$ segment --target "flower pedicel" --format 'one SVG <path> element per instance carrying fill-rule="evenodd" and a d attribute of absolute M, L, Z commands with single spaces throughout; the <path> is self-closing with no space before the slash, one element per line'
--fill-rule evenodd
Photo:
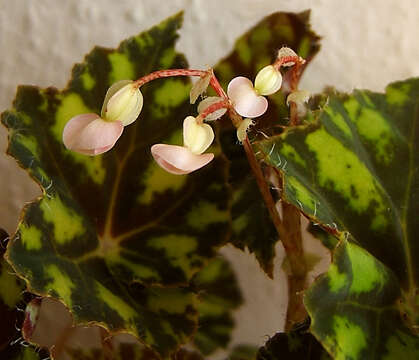
<path fill-rule="evenodd" d="M 143 106 L 143 98 L 140 87 L 146 83 L 159 78 L 175 76 L 200 76 L 199 80 L 191 89 L 190 100 L 193 104 L 206 90 L 210 84 L 218 96 L 204 99 L 198 106 L 199 114 L 196 118 L 192 116 L 186 117 L 183 123 L 183 146 L 164 144 L 156 144 L 151 147 L 151 153 L 158 165 L 170 173 L 179 175 L 188 174 L 208 164 L 214 157 L 214 153 L 205 153 L 214 140 L 214 133 L 210 125 L 204 123 L 204 121 L 213 121 L 222 117 L 227 110 L 232 118 L 233 125 L 237 128 L 237 137 L 241 143 L 247 138 L 247 131 L 254 123 L 251 119 L 260 116 L 266 112 L 268 106 L 268 102 L 265 96 L 273 94 L 281 88 L 282 83 L 281 66 L 291 66 L 305 62 L 290 48 L 281 48 L 273 65 L 266 66 L 260 70 L 255 78 L 254 85 L 248 78 L 240 76 L 232 79 L 228 85 L 227 94 L 223 90 L 211 69 L 206 71 L 198 70 L 180 69 L 160 70 L 147 75 L 135 81 L 129 80 L 118 81 L 109 88 L 105 97 L 100 116 L 92 113 L 78 115 L 70 119 L 63 129 L 63 143 L 70 150 L 86 155 L 98 155 L 110 150 L 116 143 L 123 131 L 124 127 L 132 123 L 138 118 Z"/>

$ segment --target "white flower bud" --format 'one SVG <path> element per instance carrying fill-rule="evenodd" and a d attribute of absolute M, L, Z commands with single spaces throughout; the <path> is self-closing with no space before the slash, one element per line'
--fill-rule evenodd
<path fill-rule="evenodd" d="M 251 119 L 247 118 L 243 120 L 237 129 L 236 133 L 239 141 L 242 142 L 246 139 L 247 133 L 248 130 L 250 126 L 254 125 L 254 123 Z"/>
<path fill-rule="evenodd" d="M 278 91 L 282 84 L 282 74 L 271 65 L 268 65 L 261 69 L 258 73 L 255 79 L 255 83 L 254 87 L 258 94 L 263 95 L 270 95 Z"/>
<path fill-rule="evenodd" d="M 101 116 L 105 121 L 120 121 L 125 127 L 136 120 L 141 111 L 143 104 L 143 97 L 137 86 L 135 86 L 133 81 L 129 80 L 121 80 L 112 85 L 108 90 L 102 107 Z"/>
<path fill-rule="evenodd" d="M 199 104 L 197 109 L 199 114 L 203 113 L 208 107 L 216 103 L 223 101 L 223 99 L 224 98 L 212 96 L 214 97 L 208 97 L 201 101 Z M 227 109 L 226 108 L 222 108 L 218 110 L 217 110 L 212 113 L 207 115 L 204 120 L 207 121 L 211 121 L 216 120 L 220 118 L 226 113 Z"/>
<path fill-rule="evenodd" d="M 214 139 L 214 133 L 211 126 L 207 124 L 199 124 L 193 116 L 188 116 L 183 123 L 183 134 L 184 146 L 188 148 L 192 153 L 197 154 L 202 154 L 212 143 Z"/>

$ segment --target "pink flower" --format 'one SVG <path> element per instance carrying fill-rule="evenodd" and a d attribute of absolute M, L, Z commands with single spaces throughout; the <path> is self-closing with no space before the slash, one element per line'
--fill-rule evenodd
<path fill-rule="evenodd" d="M 245 77 L 240 76 L 232 79 L 228 85 L 227 92 L 228 96 L 232 102 L 234 108 L 238 114 L 244 117 L 251 118 L 260 116 L 266 112 L 268 106 L 268 102 L 266 98 L 258 94 L 255 90 L 251 81 Z"/>
<path fill-rule="evenodd" d="M 99 155 L 111 149 L 121 135 L 124 127 L 120 121 L 105 121 L 96 114 L 92 113 L 76 115 L 68 121 L 64 128 L 63 135 L 63 142 L 67 149 L 86 155 Z"/>
<path fill-rule="evenodd" d="M 282 84 L 282 74 L 272 65 L 268 65 L 261 69 L 256 76 L 255 81 L 255 85 L 248 79 L 245 77 L 237 77 L 231 80 L 228 86 L 227 92 L 228 96 L 232 102 L 234 108 L 237 112 L 240 115 L 247 118 L 252 118 L 260 116 L 266 112 L 268 106 L 268 102 L 264 95 L 269 95 L 273 94 L 279 90 Z"/>
<path fill-rule="evenodd" d="M 198 154 L 194 154 L 187 147 L 182 146 L 163 144 L 156 144 L 151 147 L 151 153 L 158 165 L 168 172 L 173 174 L 180 175 L 188 174 L 208 164 L 214 157 L 214 153 Z"/>
<path fill-rule="evenodd" d="M 136 120 L 141 111 L 143 104 L 143 97 L 137 85 L 131 80 L 122 80 L 113 84 L 108 90 L 101 111 L 102 119 L 98 114 L 91 113 L 78 115 L 70 119 L 64 127 L 63 136 L 63 144 L 70 150 L 86 155 L 99 155 L 111 149 L 122 134 L 123 128 Z"/>
<path fill-rule="evenodd" d="M 165 144 L 156 144 L 151 147 L 151 153 L 158 165 L 168 172 L 177 175 L 183 175 L 194 171 L 208 164 L 214 158 L 214 154 L 210 153 L 202 154 L 210 146 L 214 139 L 214 133 L 210 125 L 197 122 L 196 118 L 192 116 L 188 116 L 183 123 L 183 138 L 184 146 L 171 145 Z"/>

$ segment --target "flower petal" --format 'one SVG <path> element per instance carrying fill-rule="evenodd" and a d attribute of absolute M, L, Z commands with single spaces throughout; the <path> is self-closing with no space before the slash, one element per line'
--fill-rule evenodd
<path fill-rule="evenodd" d="M 142 109 L 143 103 L 143 97 L 141 92 L 132 80 L 121 80 L 110 87 L 104 101 L 101 113 L 104 120 L 111 121 L 120 121 L 125 127 L 136 120 Z"/>
<path fill-rule="evenodd" d="M 112 84 L 107 91 L 103 103 L 101 111 L 101 117 L 105 119 L 106 112 L 106 108 L 110 98 L 117 92 L 122 88 L 128 84 L 132 83 L 132 80 L 121 80 Z"/>
<path fill-rule="evenodd" d="M 252 82 L 248 79 L 244 77 L 236 77 L 230 81 L 227 91 L 228 96 L 233 103 L 234 108 L 242 117 L 252 118 L 260 116 L 266 112 L 268 106 L 268 102 L 266 98 L 257 94 L 253 87 Z"/>
<path fill-rule="evenodd" d="M 197 154 L 202 154 L 212 143 L 214 139 L 214 133 L 211 126 L 207 124 L 198 124 L 196 120 L 193 116 L 189 116 L 184 119 L 183 126 L 183 136 L 184 146 L 188 148 L 192 153 Z"/>
<path fill-rule="evenodd" d="M 121 135 L 123 130 L 123 125 L 119 121 L 111 122 L 104 121 L 96 114 L 84 114 L 73 117 L 66 125 L 63 132 L 63 141 L 65 146 L 69 149 L 73 151 L 87 155 L 97 155 L 105 152 L 111 149 Z"/>
<path fill-rule="evenodd" d="M 210 153 L 202 154 L 201 155 L 193 154 L 188 148 L 176 145 L 160 144 L 156 144 L 151 147 L 151 152 L 153 157 L 158 164 L 160 166 L 169 173 L 180 175 L 188 174 L 208 164 L 214 158 L 214 154 Z"/>
<path fill-rule="evenodd" d="M 282 74 L 271 65 L 268 65 L 261 69 L 258 73 L 255 79 L 255 83 L 254 87 L 260 95 L 272 95 L 280 89 L 282 82 Z"/>

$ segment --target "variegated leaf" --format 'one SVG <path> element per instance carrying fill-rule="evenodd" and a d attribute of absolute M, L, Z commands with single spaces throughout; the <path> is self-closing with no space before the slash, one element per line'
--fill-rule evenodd
<path fill-rule="evenodd" d="M 0 317 L 1 321 L 0 332 L 0 357 L 2 356 L 10 350 L 10 344 L 20 336 L 18 331 L 16 328 L 23 319 L 23 315 L 19 313 L 18 308 L 23 301 L 23 297 L 22 293 L 25 287 L 23 282 L 17 276 L 13 274 L 13 270 L 6 262 L 3 257 L 7 241 L 8 235 L 3 229 L 0 229 Z"/>
<path fill-rule="evenodd" d="M 311 330 L 321 342 L 326 349 L 337 359 L 400 359 L 413 360 L 418 358 L 419 352 L 419 338 L 401 321 L 400 312 L 400 299 L 402 295 L 399 281 L 391 270 L 365 250 L 354 244 L 344 240 L 338 246 L 334 254 L 333 262 L 328 272 L 321 277 L 308 292 L 305 300 L 305 304 L 312 318 Z"/>
<path fill-rule="evenodd" d="M 367 91 L 355 91 L 350 95 L 331 95 L 317 122 L 287 130 L 284 134 L 256 144 L 255 149 L 263 154 L 263 159 L 283 172 L 286 200 L 297 206 L 313 220 L 338 235 L 346 231 L 350 233 L 349 239 L 366 249 L 374 258 L 369 259 L 369 266 L 374 261 L 382 262 L 385 275 L 367 281 L 359 299 L 358 313 L 354 311 L 352 316 L 356 318 L 367 309 L 361 310 L 362 306 L 370 306 L 375 297 L 380 301 L 382 294 L 378 291 L 391 292 L 391 297 L 385 296 L 385 304 L 393 310 L 397 308 L 397 315 L 387 317 L 386 321 L 395 329 L 401 328 L 404 322 L 416 333 L 419 320 L 419 305 L 418 288 L 419 268 L 418 264 L 419 244 L 416 237 L 419 232 L 419 79 L 411 79 L 389 85 L 384 94 Z M 377 316 L 369 316 L 365 321 L 370 325 L 358 329 L 366 340 L 376 336 L 374 349 L 367 347 L 378 358 L 386 353 L 388 334 L 372 332 Z M 336 309 L 343 299 L 325 293 L 312 292 L 306 301 L 311 304 L 314 293 Z M 329 347 L 333 347 L 330 342 L 347 338 L 344 319 L 337 325 L 342 337 L 330 339 Z M 360 269 L 364 268 L 362 252 L 355 252 L 353 263 L 360 262 Z M 315 314 L 316 304 L 310 307 L 310 314 Z M 351 270 L 349 264 L 342 272 Z M 328 312 L 329 317 L 340 314 Z M 342 273 L 341 281 L 348 275 Z M 368 313 L 373 313 L 377 310 L 373 308 Z M 316 314 L 313 321 L 318 324 Z M 397 291 L 392 287 L 397 283 Z M 339 345 L 335 343 L 334 348 L 338 349 Z"/>
<path fill-rule="evenodd" d="M 232 311 L 236 309 L 241 305 L 242 301 L 241 293 L 237 283 L 235 275 L 229 263 L 222 258 L 217 258 L 211 262 L 196 275 L 193 281 L 194 286 L 198 289 L 200 296 L 200 302 L 198 306 L 199 320 L 199 326 L 194 338 L 194 343 L 203 355 L 207 356 L 216 350 L 222 348 L 226 348 L 231 338 L 231 334 L 234 327 L 234 321 L 232 315 Z"/>
<path fill-rule="evenodd" d="M 182 120 L 191 110 L 188 102 L 190 85 L 187 79 L 161 79 L 142 87 L 145 105 L 138 121 L 127 127 L 112 152 L 94 157 L 83 156 L 66 150 L 61 141 L 63 127 L 72 116 L 87 112 L 99 112 L 107 89 L 114 82 L 123 79 L 135 79 L 161 68 L 178 68 L 186 65 L 185 57 L 175 52 L 174 45 L 183 16 L 177 15 L 137 36 L 126 40 L 115 51 L 98 47 L 86 56 L 85 62 L 75 66 L 68 87 L 62 91 L 25 86 L 18 89 L 13 109 L 2 114 L 2 121 L 9 129 L 9 151 L 42 187 L 44 197 L 26 207 L 19 227 L 9 246 L 7 256 L 17 272 L 28 281 L 32 290 L 38 294 L 52 296 L 61 300 L 73 313 L 76 323 L 99 322 L 112 331 L 125 331 L 131 333 L 165 356 L 187 340 L 195 330 L 197 317 L 195 295 L 189 290 L 178 286 L 187 283 L 214 254 L 217 247 L 226 241 L 229 218 L 227 189 L 225 185 L 225 160 L 219 156 L 208 166 L 192 175 L 178 176 L 167 174 L 151 158 L 150 145 L 160 142 L 178 143 L 182 139 Z M 210 150 L 219 153 L 216 143 Z"/>
<path fill-rule="evenodd" d="M 3 257 L 8 237 L 8 234 L 2 229 L 0 229 L 0 317 L 1 321 L 0 330 L 0 359 L 15 360 L 37 360 L 47 357 L 45 350 L 37 350 L 22 339 L 19 327 L 23 327 L 22 325 L 24 320 L 23 309 L 26 298 L 23 294 L 26 288 L 24 282 L 13 273 L 13 270 Z"/>
<path fill-rule="evenodd" d="M 293 49 L 309 63 L 319 50 L 319 38 L 311 29 L 309 23 L 309 10 L 298 14 L 282 12 L 272 14 L 260 22 L 237 40 L 233 51 L 215 66 L 215 72 L 221 83 L 225 88 L 231 79 L 237 76 L 245 76 L 253 81 L 258 71 L 263 67 L 273 62 L 280 47 L 287 46 Z M 246 247 L 255 254 L 261 266 L 269 276 L 272 276 L 274 252 L 274 246 L 278 239 L 277 233 L 270 220 L 268 212 L 261 197 L 242 148 L 238 143 L 235 130 L 230 123 L 226 122 L 222 129 L 221 137 L 222 149 L 224 153 L 231 162 L 229 180 L 233 190 L 233 204 L 232 208 L 233 230 L 232 244 L 242 249 Z M 279 125 L 286 123 L 289 117 L 288 108 L 285 102 L 285 94 L 280 91 L 269 97 L 269 107 L 267 112 L 262 116 L 256 119 L 256 124 L 249 135 L 250 139 L 281 130 Z"/>

